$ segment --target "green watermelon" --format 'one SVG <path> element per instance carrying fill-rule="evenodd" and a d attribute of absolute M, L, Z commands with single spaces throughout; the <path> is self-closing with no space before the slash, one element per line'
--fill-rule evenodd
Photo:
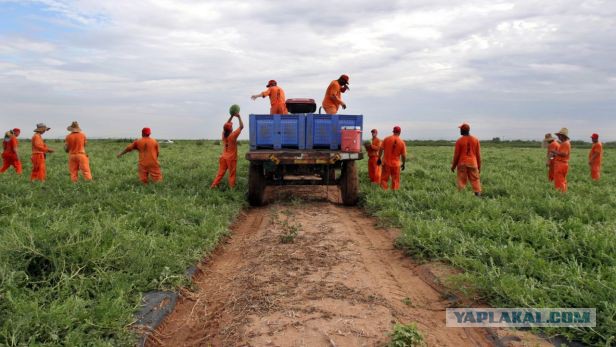
<path fill-rule="evenodd" d="M 230 107 L 229 111 L 230 115 L 234 115 L 239 113 L 240 111 L 240 106 L 236 104 L 234 104 Z"/>

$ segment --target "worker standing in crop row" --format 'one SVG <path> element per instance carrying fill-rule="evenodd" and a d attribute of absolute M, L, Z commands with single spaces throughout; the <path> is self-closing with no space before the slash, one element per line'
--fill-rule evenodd
<path fill-rule="evenodd" d="M 369 158 L 368 163 L 368 168 L 369 176 L 371 183 L 380 184 L 381 172 L 381 168 L 378 163 L 379 157 L 379 153 L 381 146 L 382 141 L 378 137 L 378 133 L 377 129 L 372 129 L 371 132 L 372 138 L 370 142 L 366 142 L 365 147 Z"/>
<path fill-rule="evenodd" d="M 603 146 L 599 139 L 599 135 L 595 133 L 590 136 L 593 144 L 591 149 L 589 153 L 589 163 L 591 174 L 592 180 L 598 181 L 600 178 L 603 153 Z"/>
<path fill-rule="evenodd" d="M 451 167 L 451 171 L 454 172 L 457 170 L 457 186 L 460 191 L 464 189 L 469 181 L 470 182 L 475 195 L 479 197 L 482 191 L 480 180 L 481 164 L 481 160 L 480 141 L 475 137 L 470 135 L 470 124 L 464 123 L 459 126 L 461 137 L 456 141 L 454 155 Z"/>
<path fill-rule="evenodd" d="M 118 158 L 131 151 L 136 150 L 139 152 L 138 171 L 140 181 L 144 184 L 148 184 L 150 179 L 155 183 L 163 181 L 163 177 L 158 159 L 160 151 L 158 142 L 153 138 L 151 138 L 151 129 L 147 127 L 142 129 L 142 138 L 133 142 L 133 143 L 127 146 L 122 152 L 117 155 Z"/>
<path fill-rule="evenodd" d="M 232 105 L 229 111 L 230 116 L 226 123 L 223 126 L 222 140 L 224 146 L 223 151 L 219 159 L 219 168 L 216 176 L 210 187 L 210 189 L 216 188 L 222 180 L 226 172 L 229 171 L 228 182 L 230 188 L 234 188 L 236 183 L 236 172 L 238 155 L 237 150 L 237 140 L 244 126 L 243 122 L 239 113 L 240 109 L 238 105 Z M 234 131 L 232 119 L 237 116 L 239 123 L 239 128 Z"/>
<path fill-rule="evenodd" d="M 571 150 L 571 146 L 568 134 L 568 128 L 563 128 L 556 134 L 559 139 L 560 143 L 558 150 L 554 150 L 550 152 L 554 159 L 554 184 L 556 189 L 562 192 L 567 192 L 567 176 L 569 168 L 569 164 Z"/>
<path fill-rule="evenodd" d="M 393 128 L 393 134 L 385 138 L 382 142 L 379 152 L 379 156 L 377 161 L 377 165 L 382 165 L 381 176 L 381 186 L 384 190 L 388 189 L 389 180 L 391 176 L 391 186 L 392 190 L 398 190 L 400 187 L 400 181 L 401 171 L 405 171 L 406 155 L 406 144 L 400 137 L 401 129 L 398 125 Z M 401 158 L 403 162 L 399 162 Z"/>
<path fill-rule="evenodd" d="M 250 96 L 253 101 L 260 97 L 264 97 L 269 96 L 271 108 L 270 109 L 270 114 L 289 114 L 286 105 L 286 98 L 285 93 L 283 89 L 277 86 L 277 82 L 274 80 L 270 80 L 266 86 L 267 89 L 259 94 L 254 95 Z"/>
<path fill-rule="evenodd" d="M 550 182 L 554 181 L 554 157 L 551 153 L 554 151 L 558 151 L 559 146 L 559 142 L 552 136 L 553 135 L 549 133 L 545 135 L 544 141 L 547 145 L 547 152 L 546 165 L 548 168 L 548 179 Z"/>
<path fill-rule="evenodd" d="M 325 110 L 326 114 L 336 114 L 340 106 L 344 109 L 347 107 L 341 97 L 341 94 L 348 90 L 350 90 L 349 85 L 349 76 L 343 74 L 336 80 L 331 81 L 326 91 L 322 104 L 323 109 Z"/>
<path fill-rule="evenodd" d="M 19 143 L 17 138 L 19 137 L 20 133 L 20 128 L 15 128 L 6 132 L 2 143 L 3 147 L 2 158 L 3 164 L 0 169 L 0 173 L 4 173 L 12 166 L 15 170 L 17 174 L 22 175 L 22 165 L 18 153 L 18 147 Z"/>
<path fill-rule="evenodd" d="M 31 158 L 32 164 L 31 181 L 37 180 L 43 182 L 46 180 L 46 155 L 55 151 L 49 148 L 48 148 L 44 141 L 42 137 L 43 134 L 51 129 L 43 123 L 39 123 L 34 131 L 35 133 L 32 138 L 31 142 L 32 150 L 32 154 Z"/>
<path fill-rule="evenodd" d="M 77 121 L 73 121 L 71 125 L 66 128 L 71 133 L 66 136 L 64 148 L 69 155 L 69 163 L 68 161 L 70 177 L 72 182 L 77 182 L 79 171 L 81 171 L 84 180 L 88 181 L 92 180 L 92 177 L 89 164 L 89 158 L 86 153 L 85 148 L 87 141 L 86 136 L 82 131 Z"/>

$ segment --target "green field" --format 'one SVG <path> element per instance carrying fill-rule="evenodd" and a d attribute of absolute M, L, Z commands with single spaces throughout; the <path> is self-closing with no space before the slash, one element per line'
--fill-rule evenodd
<path fill-rule="evenodd" d="M 68 176 L 67 155 L 60 151 L 48 157 L 48 183 L 32 184 L 27 180 L 30 169 L 27 143 L 22 143 L 25 177 L 16 177 L 13 173 L 0 175 L 0 345 L 133 345 L 135 338 L 129 328 L 143 292 L 155 289 L 171 289 L 186 282 L 184 271 L 213 248 L 245 203 L 247 161 L 240 159 L 237 190 L 208 190 L 216 170 L 220 146 L 208 141 L 184 141 L 162 145 L 160 158 L 165 180 L 161 185 L 142 186 L 137 180 L 135 152 L 117 160 L 114 155 L 123 149 L 127 141 L 93 141 L 88 148 L 95 182 L 72 185 Z M 574 150 L 570 178 L 570 192 L 565 195 L 555 192 L 547 182 L 544 164 L 545 151 L 537 148 L 514 148 L 500 145 L 484 147 L 483 179 L 485 199 L 477 199 L 470 192 L 458 193 L 455 189 L 455 175 L 448 171 L 453 148 L 444 146 L 409 146 L 410 160 L 402 179 L 402 191 L 385 193 L 367 182 L 366 161 L 360 162 L 362 181 L 362 206 L 386 224 L 397 226 L 404 231 L 397 245 L 419 259 L 440 259 L 466 271 L 455 280 L 459 286 L 496 307 L 597 307 L 599 325 L 593 330 L 562 329 L 555 331 L 594 344 L 612 344 L 616 327 L 616 162 L 616 149 L 607 149 L 603 181 L 592 183 L 587 172 L 586 150 Z M 50 147 L 61 150 L 61 142 L 49 142 Z"/>

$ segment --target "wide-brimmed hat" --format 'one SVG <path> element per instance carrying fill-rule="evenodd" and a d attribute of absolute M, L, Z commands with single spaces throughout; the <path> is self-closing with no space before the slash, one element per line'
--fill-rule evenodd
<path fill-rule="evenodd" d="M 552 135 L 551 133 L 547 133 L 546 135 L 545 133 L 544 141 L 548 142 L 549 141 L 554 141 L 555 139 Z"/>
<path fill-rule="evenodd" d="M 269 80 L 266 86 L 268 88 L 272 86 L 276 86 L 277 84 L 278 83 L 274 80 L 270 80 L 270 82 Z"/>
<path fill-rule="evenodd" d="M 562 129 L 554 134 L 558 135 L 562 135 L 568 138 L 569 138 L 568 133 L 569 133 L 568 128 L 560 128 Z"/>
<path fill-rule="evenodd" d="M 44 131 L 48 131 L 52 129 L 48 127 L 43 123 L 39 123 L 36 126 L 36 130 L 35 128 L 34 132 Z"/>
<path fill-rule="evenodd" d="M 77 121 L 73 121 L 70 126 L 67 127 L 67 130 L 70 132 L 80 132 L 82 131 Z"/>

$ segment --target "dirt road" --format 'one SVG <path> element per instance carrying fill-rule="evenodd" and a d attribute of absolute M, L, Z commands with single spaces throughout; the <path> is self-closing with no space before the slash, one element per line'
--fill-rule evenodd
<path fill-rule="evenodd" d="M 495 332 L 481 329 L 454 329 L 445 327 L 445 308 L 452 305 L 430 281 L 431 272 L 424 266 L 418 266 L 392 245 L 397 231 L 375 228 L 375 221 L 356 208 L 347 208 L 331 202 L 298 200 L 292 199 L 281 202 L 275 202 L 266 207 L 247 211 L 233 229 L 231 237 L 202 264 L 192 292 L 186 291 L 174 312 L 150 340 L 152 346 L 379 346 L 386 344 L 394 322 L 416 323 L 429 346 L 478 346 L 501 345 Z M 318 198 L 320 188 L 308 188 Z"/>

